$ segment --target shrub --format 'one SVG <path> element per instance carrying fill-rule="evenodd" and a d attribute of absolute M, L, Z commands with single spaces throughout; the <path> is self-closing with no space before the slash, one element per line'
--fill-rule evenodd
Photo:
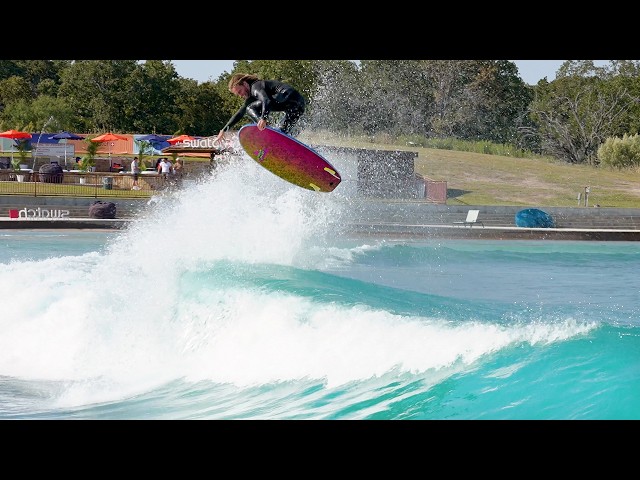
<path fill-rule="evenodd" d="M 639 134 L 633 135 L 624 134 L 622 138 L 616 137 L 610 137 L 598 148 L 597 155 L 598 159 L 602 165 L 620 169 L 636 167 L 640 166 L 640 138 Z"/>

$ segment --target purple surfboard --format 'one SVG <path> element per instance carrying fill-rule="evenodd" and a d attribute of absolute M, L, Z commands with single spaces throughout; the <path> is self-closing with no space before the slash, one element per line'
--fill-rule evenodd
<path fill-rule="evenodd" d="M 238 133 L 239 142 L 247 154 L 254 160 L 265 168 L 288 182 L 306 189 L 324 192 L 332 192 L 341 181 L 340 174 L 329 162 L 311 148 L 294 138 L 270 127 L 260 131 L 255 124 L 242 126 Z"/>

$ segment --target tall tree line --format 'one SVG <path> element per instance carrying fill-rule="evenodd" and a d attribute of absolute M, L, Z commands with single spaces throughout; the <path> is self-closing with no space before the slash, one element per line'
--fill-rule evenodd
<path fill-rule="evenodd" d="M 566 61 L 553 82 L 542 80 L 532 87 L 519 78 L 515 63 L 504 60 L 363 60 L 359 64 L 346 60 L 236 60 L 232 72 L 224 72 L 217 80 L 202 83 L 179 77 L 171 61 L 99 60 L 0 60 L 0 128 L 40 131 L 68 130 L 83 133 L 104 132 L 215 135 L 243 101 L 227 91 L 227 83 L 231 74 L 240 71 L 289 82 L 300 90 L 308 101 L 308 109 L 300 124 L 305 128 L 328 131 L 337 135 L 375 135 L 383 133 L 395 137 L 455 138 L 465 140 L 511 144 L 573 163 L 597 163 L 596 149 L 608 137 L 637 134 L 640 126 L 640 65 L 638 61 L 614 60 L 604 67 L 595 67 L 592 61 Z"/>

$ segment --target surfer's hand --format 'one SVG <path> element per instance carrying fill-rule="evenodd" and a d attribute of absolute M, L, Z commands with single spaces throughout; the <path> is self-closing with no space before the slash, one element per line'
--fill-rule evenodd
<path fill-rule="evenodd" d="M 263 118 L 258 120 L 257 126 L 259 130 L 263 130 L 266 128 L 267 124 L 267 123 L 266 119 Z"/>
<path fill-rule="evenodd" d="M 218 134 L 215 139 L 215 142 L 219 142 L 224 136 L 224 130 L 221 130 Z"/>

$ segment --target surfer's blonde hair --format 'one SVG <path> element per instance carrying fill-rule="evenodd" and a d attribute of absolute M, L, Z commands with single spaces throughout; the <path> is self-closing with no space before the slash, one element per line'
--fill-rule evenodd
<path fill-rule="evenodd" d="M 258 76 L 251 74 L 241 73 L 237 73 L 232 75 L 229 81 L 228 86 L 229 92 L 236 86 L 242 82 L 247 81 L 245 82 L 251 83 L 254 81 L 259 80 Z"/>

